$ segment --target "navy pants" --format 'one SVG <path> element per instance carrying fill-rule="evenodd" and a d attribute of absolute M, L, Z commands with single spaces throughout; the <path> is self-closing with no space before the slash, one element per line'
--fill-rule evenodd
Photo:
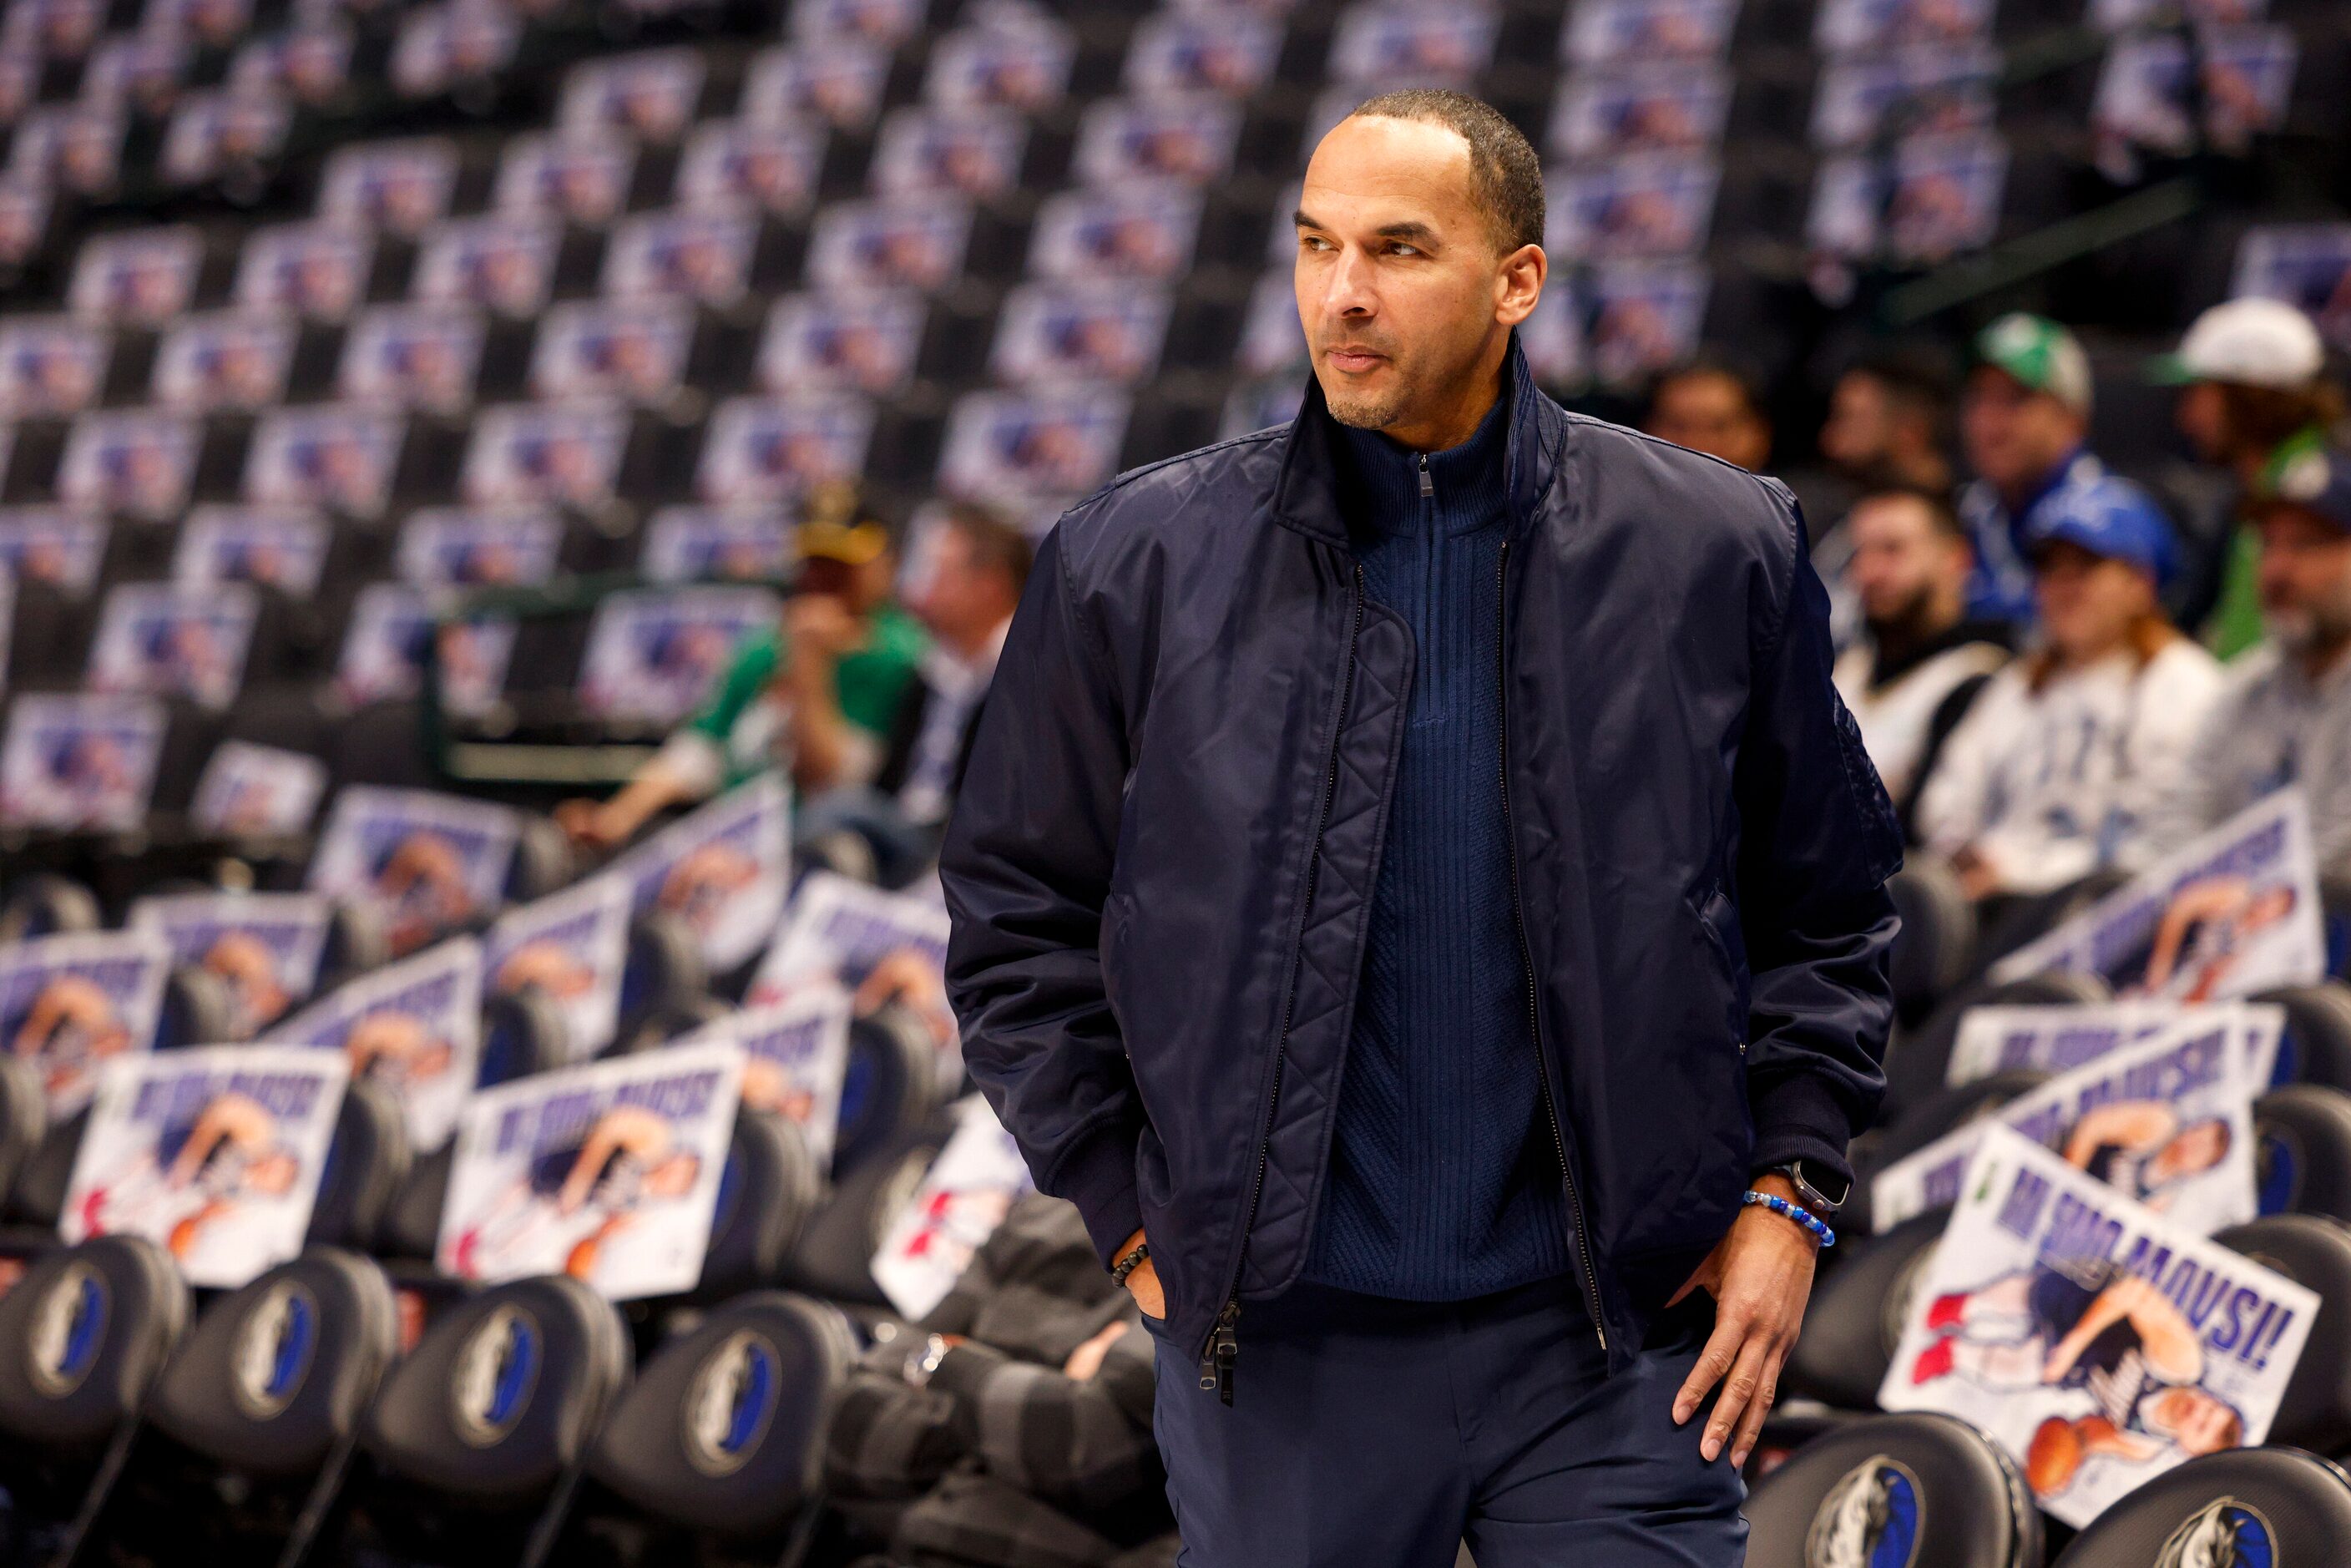
<path fill-rule="evenodd" d="M 1709 1465 L 1698 1454 L 1704 1413 L 1676 1427 L 1670 1407 L 1711 1329 L 1712 1304 L 1699 1292 L 1658 1322 L 1633 1368 L 1608 1378 L 1594 1333 L 1568 1281 L 1549 1281 L 1461 1303 L 1403 1303 L 1302 1284 L 1273 1301 L 1243 1305 L 1232 1406 L 1197 1387 L 1196 1347 L 1174 1345 L 1156 1325 L 1158 1385 L 1154 1424 L 1183 1542 L 1182 1568 L 1451 1568 L 1465 1540 L 1479 1567 L 1737 1568 L 1744 1557 L 1743 1484 L 1726 1454 Z"/>

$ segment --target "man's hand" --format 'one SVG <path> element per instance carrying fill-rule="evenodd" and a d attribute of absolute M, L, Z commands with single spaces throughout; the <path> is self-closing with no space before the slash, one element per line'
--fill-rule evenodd
<path fill-rule="evenodd" d="M 1142 1312 L 1155 1321 L 1164 1319 L 1166 1312 L 1163 1290 L 1152 1260 L 1146 1258 L 1129 1273 L 1124 1283 Z M 1123 1258 L 1145 1240 L 1145 1233 L 1139 1228 L 1120 1246 L 1114 1257 Z"/>
<path fill-rule="evenodd" d="M 1786 1355 L 1797 1338 L 1816 1262 L 1816 1243 L 1798 1224 L 1761 1206 L 1748 1206 L 1700 1266 L 1667 1304 L 1677 1304 L 1695 1288 L 1704 1288 L 1717 1301 L 1717 1324 L 1690 1375 L 1676 1396 L 1673 1414 L 1677 1425 L 1686 1423 L 1718 1381 L 1723 1385 L 1701 1438 L 1701 1455 L 1711 1463 L 1729 1442 L 1733 1465 L 1743 1466 L 1776 1396 L 1776 1382 Z M 1773 1175 L 1753 1181 L 1752 1188 L 1796 1202 L 1797 1196 L 1787 1177 Z"/>

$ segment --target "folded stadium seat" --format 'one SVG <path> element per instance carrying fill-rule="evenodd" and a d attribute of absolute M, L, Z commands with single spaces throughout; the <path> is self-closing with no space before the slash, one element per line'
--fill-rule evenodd
<path fill-rule="evenodd" d="M 391 1202 L 380 1216 L 367 1249 L 381 1259 L 429 1261 L 434 1258 L 455 1155 L 454 1140 L 436 1150 L 415 1156 L 401 1181 Z"/>
<path fill-rule="evenodd" d="M 163 1249 L 140 1238 L 110 1235 L 42 1254 L 0 1301 L 0 1479 L 13 1505 L 8 1531 L 24 1559 L 69 1561 L 118 1478 L 152 1385 L 186 1325 L 190 1310 L 189 1290 Z"/>
<path fill-rule="evenodd" d="M 225 979 L 199 965 L 175 965 L 167 976 L 152 1045 L 159 1050 L 217 1043 L 232 1039 L 236 1005 Z"/>
<path fill-rule="evenodd" d="M 2264 1215 L 2308 1213 L 2351 1223 L 2351 1094 L 2324 1084 L 2286 1084 L 2259 1097 L 2253 1106 L 2261 1212 Z"/>
<path fill-rule="evenodd" d="M 786 1283 L 837 1302 L 881 1307 L 890 1304 L 871 1274 L 870 1264 L 889 1219 L 912 1196 L 954 1128 L 950 1119 L 939 1117 L 875 1150 L 852 1170 L 839 1167 L 830 1193 L 805 1228 L 784 1270 Z"/>
<path fill-rule="evenodd" d="M 1942 1091 L 1952 1051 L 1962 1017 L 1976 1007 L 2087 1004 L 2112 999 L 2106 987 L 2094 977 L 2070 972 L 2052 972 L 2003 983 L 1978 982 L 1948 996 L 1917 1029 L 1897 1028 L 1884 1061 L 1888 1091 L 1880 1120 L 1886 1120 Z"/>
<path fill-rule="evenodd" d="M 708 976 L 697 936 L 681 918 L 663 910 L 646 910 L 632 917 L 619 997 L 617 1039 L 635 1035 L 647 1021 L 669 1008 L 684 1007 L 705 992 Z"/>
<path fill-rule="evenodd" d="M 2000 1107 L 2045 1082 L 2052 1075 L 2043 1070 L 2009 1069 L 1970 1082 L 1943 1090 L 1912 1105 L 1888 1124 L 1873 1129 L 1854 1144 L 1851 1155 L 1857 1177 L 1855 1195 L 1840 1216 L 1840 1233 L 1849 1228 L 1858 1232 L 1865 1229 L 1869 1209 L 1869 1177 L 1964 1124 L 1991 1116 Z"/>
<path fill-rule="evenodd" d="M 73 594 L 50 580 L 27 579 L 16 582 L 5 673 L 13 689 L 78 686 L 99 610 L 97 594 Z"/>
<path fill-rule="evenodd" d="M 313 995 L 322 995 L 347 980 L 391 961 L 389 933 L 381 914 L 371 906 L 339 901 L 331 906 L 320 957 L 319 977 Z"/>
<path fill-rule="evenodd" d="M 674 1530 L 716 1538 L 740 1550 L 757 1544 L 758 1560 L 791 1567 L 803 1562 L 823 1512 L 821 1491 L 825 1440 L 834 1406 L 857 1355 L 854 1332 L 838 1308 L 801 1296 L 765 1291 L 727 1303 L 655 1356 L 612 1410 L 589 1457 L 589 1474 L 619 1501 Z"/>
<path fill-rule="evenodd" d="M 41 1072 L 31 1061 L 11 1055 L 0 1060 L 0 1192 L 14 1183 L 16 1173 L 39 1145 L 47 1124 L 47 1111 Z"/>
<path fill-rule="evenodd" d="M 38 873 L 13 878 L 0 888 L 0 945 L 44 936 L 97 930 L 104 924 L 97 896 L 78 882 L 55 873 Z"/>
<path fill-rule="evenodd" d="M 208 1304 L 157 1381 L 146 1414 L 149 1430 L 92 1534 L 115 1549 L 154 1561 L 262 1561 L 264 1553 L 289 1566 L 303 1561 L 349 1469 L 360 1420 L 398 1354 L 398 1315 L 384 1271 L 361 1254 L 314 1247 Z"/>
<path fill-rule="evenodd" d="M 2279 1050 L 2278 1081 L 2322 1084 L 2351 1091 L 2351 988 L 2339 981 L 2327 981 L 2315 986 L 2283 988 L 2260 994 L 2249 999 L 2283 1007 L 2286 1016 L 2285 1036 Z"/>
<path fill-rule="evenodd" d="M 2197 1458 L 2141 1484 L 2110 1506 L 2058 1556 L 2053 1568 L 2186 1568 L 2211 1563 L 2218 1568 L 2351 1562 L 2351 1477 L 2335 1463 L 2294 1448 L 2265 1448 L 2223 1451 Z"/>
<path fill-rule="evenodd" d="M 871 885 L 879 884 L 880 869 L 872 841 L 852 827 L 842 827 L 794 841 L 793 859 L 804 876 L 810 871 L 821 870 Z"/>
<path fill-rule="evenodd" d="M 939 1054 L 925 1023 L 913 1011 L 894 1002 L 852 1020 L 832 1161 L 836 1176 L 855 1169 L 878 1152 L 892 1148 L 908 1133 L 925 1124 L 940 1107 L 943 1095 L 938 1065 Z"/>
<path fill-rule="evenodd" d="M 184 698 L 166 698 L 167 721 L 156 767 L 151 809 L 158 814 L 181 815 L 188 811 L 197 779 L 225 729 L 225 715 L 209 711 Z M 151 874 L 153 868 L 132 865 L 125 870 Z"/>
<path fill-rule="evenodd" d="M 1886 886 L 1902 922 L 1891 957 L 1891 977 L 1898 1015 L 1914 1023 L 1925 1018 L 1942 997 L 1961 982 L 1977 937 L 1974 907 L 1948 862 L 1925 855 L 1913 855 Z"/>
<path fill-rule="evenodd" d="M 343 1539 L 323 1560 L 350 1561 L 371 1551 L 441 1563 L 526 1568 L 577 1559 L 555 1551 L 590 1443 L 631 1377 L 630 1347 L 621 1315 L 582 1281 L 550 1275 L 488 1288 L 448 1307 L 387 1379 L 361 1423 L 360 1443 L 370 1461 L 352 1489 L 356 1512 Z"/>
<path fill-rule="evenodd" d="M 477 1084 L 485 1088 L 562 1066 L 569 1058 L 567 1020 L 559 1004 L 542 991 L 533 988 L 486 996 L 482 1001 L 481 1050 Z"/>
<path fill-rule="evenodd" d="M 607 1058 L 659 1049 L 663 1045 L 700 1030 L 736 1010 L 731 1005 L 708 992 L 701 992 L 649 1009 L 631 1026 L 622 1029 L 615 1040 L 601 1055 Z"/>
<path fill-rule="evenodd" d="M 2044 1552 L 2041 1519 L 2012 1461 L 1992 1439 L 1961 1420 L 1938 1414 L 1906 1414 L 1855 1423 L 1807 1445 L 1753 1490 L 1742 1511 L 1750 1523 L 1747 1568 L 1830 1568 L 1830 1564 L 1902 1563 L 1907 1568 L 2041 1568 Z M 2153 1559 L 2131 1560 L 2139 1568 Z"/>
<path fill-rule="evenodd" d="M 1863 1412 L 1837 1409 L 1813 1400 L 1798 1398 L 1777 1402 L 1764 1422 L 1741 1475 L 1750 1490 L 1813 1441 L 1874 1417 Z"/>
<path fill-rule="evenodd" d="M 2351 1228 L 2333 1219 L 2312 1215 L 2280 1215 L 2222 1229 L 2213 1236 L 2214 1242 L 2242 1254 L 2314 1291 L 2319 1297 L 2318 1312 L 2268 1432 L 2268 1441 L 2340 1455 L 2351 1449 Z"/>
<path fill-rule="evenodd" d="M 2351 977 L 2351 878 L 2321 874 L 2320 892 L 2324 921 L 2328 976 L 2338 980 Z"/>
<path fill-rule="evenodd" d="M 718 1188 L 708 1248 L 694 1299 L 712 1302 L 775 1282 L 795 1243 L 821 1200 L 825 1181 L 799 1124 L 773 1113 L 744 1109 L 739 1110 Z"/>
<path fill-rule="evenodd" d="M 326 1157 L 306 1238 L 310 1245 L 363 1249 L 381 1228 L 383 1218 L 407 1177 L 413 1160 L 402 1109 L 392 1092 L 374 1083 L 355 1081 L 347 1087 Z"/>
<path fill-rule="evenodd" d="M 519 832 L 505 894 L 510 903 L 528 903 L 561 889 L 575 877 L 580 867 L 569 837 L 550 817 L 532 812 L 521 812 Z"/>
<path fill-rule="evenodd" d="M 1782 1379 L 1782 1391 L 1790 1396 L 1809 1397 L 1843 1410 L 1872 1410 L 1889 1364 L 1914 1284 L 1950 1217 L 1944 1207 L 1911 1218 L 1881 1237 L 1846 1239 L 1841 1235 L 1836 1253 L 1851 1252 L 1820 1281 L 1806 1312 L 1802 1333 L 1787 1359 Z"/>

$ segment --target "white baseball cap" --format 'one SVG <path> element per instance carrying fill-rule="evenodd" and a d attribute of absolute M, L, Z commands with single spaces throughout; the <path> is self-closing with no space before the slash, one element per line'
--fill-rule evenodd
<path fill-rule="evenodd" d="M 2205 310 L 2189 328 L 2177 353 L 2158 359 L 2153 368 L 2156 380 L 2175 384 L 2210 381 L 2284 391 L 2306 387 L 2322 373 L 2325 361 L 2324 345 L 2314 325 L 2301 310 L 2280 300 L 2249 297 L 2228 301 Z"/>

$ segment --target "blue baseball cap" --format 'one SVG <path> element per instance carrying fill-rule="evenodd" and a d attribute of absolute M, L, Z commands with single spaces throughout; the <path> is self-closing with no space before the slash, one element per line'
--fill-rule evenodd
<path fill-rule="evenodd" d="M 2177 542 L 2170 520 L 2142 488 L 2110 474 L 2063 484 L 2033 506 L 2025 518 L 2024 540 L 2028 552 L 2036 553 L 2050 543 L 2068 542 L 2099 558 L 2121 561 L 2148 574 L 2159 586 L 2168 581 L 2178 566 Z"/>

